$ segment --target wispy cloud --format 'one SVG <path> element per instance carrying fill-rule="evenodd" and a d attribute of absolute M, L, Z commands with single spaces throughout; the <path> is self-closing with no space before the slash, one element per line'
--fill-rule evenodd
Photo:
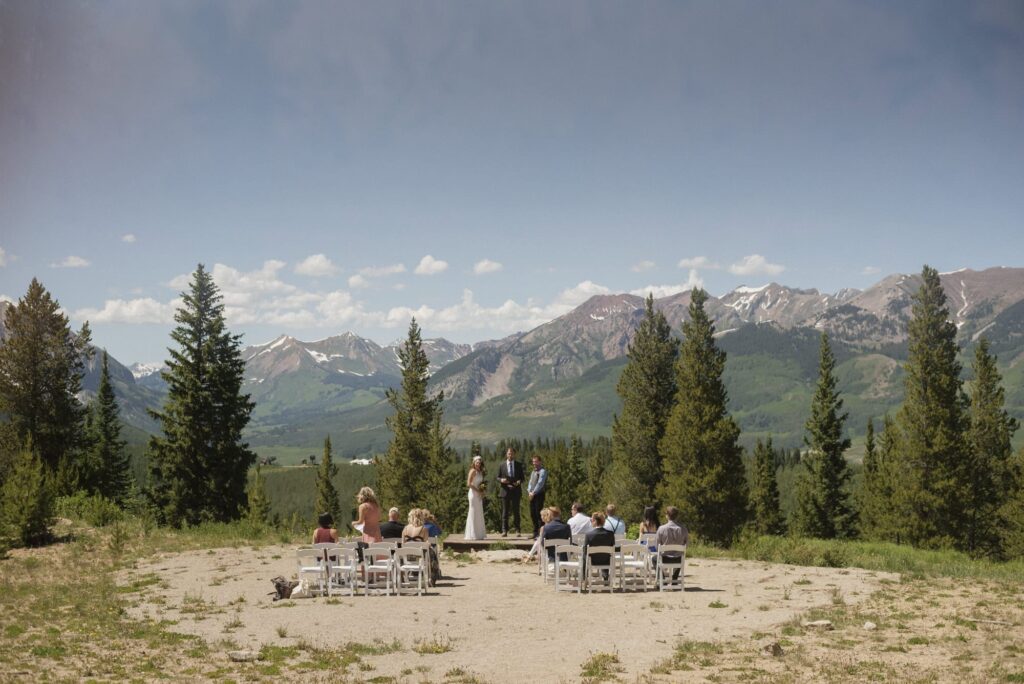
<path fill-rule="evenodd" d="M 50 263 L 50 268 L 82 268 L 87 267 L 90 265 L 89 261 L 81 257 L 73 255 L 69 255 L 59 262 Z"/>
<path fill-rule="evenodd" d="M 677 263 L 678 268 L 699 269 L 716 270 L 721 268 L 720 264 L 714 262 L 705 256 L 697 256 L 683 258 Z"/>
<path fill-rule="evenodd" d="M 486 258 L 474 264 L 473 270 L 474 274 L 479 275 L 487 274 L 497 272 L 503 270 L 503 264 Z"/>
<path fill-rule="evenodd" d="M 128 233 L 121 236 L 121 241 L 127 243 L 135 243 L 137 240 L 136 236 L 132 233 Z"/>
<path fill-rule="evenodd" d="M 738 262 L 734 263 L 729 266 L 729 272 L 738 275 L 776 275 L 782 273 L 786 268 L 782 265 L 768 262 L 764 256 L 757 254 L 753 254 L 744 257 Z"/>
<path fill-rule="evenodd" d="M 370 284 L 369 280 L 364 276 L 360 274 L 356 274 L 348 278 L 348 286 L 352 289 L 361 289 L 368 288 Z"/>
<path fill-rule="evenodd" d="M 870 276 L 879 274 L 881 270 L 879 267 L 873 266 L 866 266 L 862 269 L 861 274 L 866 276 Z"/>
<path fill-rule="evenodd" d="M 653 269 L 656 265 L 654 261 L 648 260 L 644 260 L 632 265 L 630 270 L 637 273 L 641 272 L 645 272 Z"/>
<path fill-rule="evenodd" d="M 646 297 L 650 292 L 656 299 L 674 295 L 703 286 L 703 280 L 696 269 L 690 269 L 686 283 L 676 285 L 650 285 L 643 288 L 632 290 L 630 294 Z"/>
<path fill-rule="evenodd" d="M 338 273 L 340 268 L 333 263 L 326 255 L 321 253 L 310 255 L 296 265 L 294 270 L 296 274 L 314 277 L 321 277 L 332 276 Z"/>
<path fill-rule="evenodd" d="M 375 278 L 387 276 L 406 272 L 405 264 L 399 263 L 394 265 L 364 267 L 359 270 L 359 274 L 367 278 Z"/>
<path fill-rule="evenodd" d="M 6 267 L 8 260 L 7 254 L 4 249 L 0 246 L 0 267 Z"/>
<path fill-rule="evenodd" d="M 162 324 L 172 324 L 175 309 L 180 306 L 181 300 L 176 300 L 166 303 L 162 303 L 152 298 L 138 298 L 129 300 L 119 299 L 107 300 L 102 308 L 87 308 L 76 311 L 74 317 L 80 320 L 88 320 L 93 323 L 128 323 L 143 324 L 147 323 Z"/>
<path fill-rule="evenodd" d="M 428 254 L 423 257 L 413 272 L 418 275 L 435 275 L 445 271 L 448 267 L 448 262 L 434 258 L 433 256 Z"/>

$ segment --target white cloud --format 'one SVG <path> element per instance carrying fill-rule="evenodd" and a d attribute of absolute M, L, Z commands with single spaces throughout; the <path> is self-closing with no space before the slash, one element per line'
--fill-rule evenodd
<path fill-rule="evenodd" d="M 4 267 L 7 265 L 7 261 L 8 257 L 4 249 L 0 246 L 0 267 Z"/>
<path fill-rule="evenodd" d="M 423 257 L 413 272 L 418 275 L 435 275 L 444 271 L 448 268 L 448 262 L 436 259 L 431 255 L 428 254 Z"/>
<path fill-rule="evenodd" d="M 357 274 L 348 278 L 348 286 L 353 289 L 361 289 L 369 287 L 370 283 L 365 276 Z"/>
<path fill-rule="evenodd" d="M 137 240 L 136 236 L 132 233 L 127 233 L 121 237 L 121 241 L 127 243 L 135 243 Z"/>
<path fill-rule="evenodd" d="M 712 261 L 707 256 L 695 256 L 681 259 L 678 263 L 678 268 L 699 269 L 717 270 L 721 268 L 720 264 Z"/>
<path fill-rule="evenodd" d="M 87 267 L 91 264 L 89 261 L 81 257 L 73 255 L 69 255 L 59 262 L 50 263 L 50 268 L 80 268 Z"/>
<path fill-rule="evenodd" d="M 119 299 L 107 300 L 101 309 L 86 308 L 75 311 L 73 317 L 78 320 L 88 320 L 93 323 L 151 323 L 168 324 L 173 322 L 174 311 L 180 304 L 181 299 L 166 303 L 162 303 L 152 298 L 138 298 L 129 300 Z"/>
<path fill-rule="evenodd" d="M 696 269 L 691 269 L 686 283 L 675 285 L 652 285 L 630 291 L 630 294 L 645 297 L 650 293 L 657 299 L 674 295 L 703 286 L 703 281 L 700 277 Z"/>
<path fill-rule="evenodd" d="M 11 297 L 5 294 L 0 294 L 0 302 L 4 302 L 15 303 L 15 300 Z"/>
<path fill-rule="evenodd" d="M 295 266 L 294 272 L 301 275 L 316 277 L 332 276 L 338 273 L 339 269 L 326 255 L 322 254 L 314 254 L 309 256 Z"/>
<path fill-rule="evenodd" d="M 645 260 L 635 264 L 631 266 L 631 271 L 636 272 L 643 272 L 648 271 L 652 269 L 656 266 L 655 262 L 649 260 Z"/>
<path fill-rule="evenodd" d="M 564 313 L 581 304 L 595 295 L 610 294 L 610 289 L 588 280 L 579 283 L 574 287 L 563 291 L 555 299 L 554 306 L 561 306 L 566 307 Z"/>
<path fill-rule="evenodd" d="M 485 258 L 475 264 L 473 268 L 473 274 L 480 275 L 497 272 L 503 270 L 503 264 Z"/>
<path fill-rule="evenodd" d="M 755 254 L 743 257 L 740 261 L 729 266 L 729 272 L 738 275 L 776 275 L 784 271 L 785 267 L 779 264 L 769 263 L 763 255 Z"/>
<path fill-rule="evenodd" d="M 406 272 L 406 267 L 401 263 L 379 267 L 367 267 L 360 269 L 359 273 L 367 278 L 375 278 L 402 273 Z"/>
<path fill-rule="evenodd" d="M 880 272 L 881 268 L 874 266 L 865 266 L 860 274 L 867 276 L 876 275 Z"/>

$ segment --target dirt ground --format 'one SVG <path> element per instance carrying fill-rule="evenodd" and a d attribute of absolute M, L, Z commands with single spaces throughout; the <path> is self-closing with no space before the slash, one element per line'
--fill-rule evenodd
<path fill-rule="evenodd" d="M 273 603 L 270 577 L 295 574 L 294 547 L 270 547 L 258 549 L 222 549 L 156 556 L 119 576 L 119 582 L 149 585 L 130 610 L 131 617 L 175 621 L 174 630 L 199 636 L 225 652 L 234 648 L 260 650 L 263 646 L 337 648 L 349 644 L 395 643 L 391 653 L 363 656 L 357 677 L 439 682 L 455 673 L 469 681 L 506 682 L 578 681 L 596 654 L 611 654 L 611 673 L 624 681 L 691 680 L 705 667 L 720 666 L 729 659 L 713 656 L 719 644 L 743 645 L 743 668 L 768 673 L 785 673 L 787 659 L 756 655 L 766 645 L 781 641 L 788 652 L 795 648 L 782 627 L 812 609 L 842 607 L 845 615 L 884 587 L 898 585 L 896 575 L 856 569 L 809 568 L 749 561 L 690 559 L 687 564 L 685 593 L 655 591 L 584 595 L 557 593 L 540 579 L 536 565 L 515 562 L 521 551 L 496 551 L 441 561 L 445 578 L 425 596 L 367 596 L 304 599 Z M 691 644 L 692 663 L 689 658 L 680 644 Z"/>

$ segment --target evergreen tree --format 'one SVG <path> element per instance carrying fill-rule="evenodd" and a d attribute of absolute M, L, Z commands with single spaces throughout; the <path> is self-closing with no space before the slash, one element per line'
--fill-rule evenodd
<path fill-rule="evenodd" d="M 966 498 L 964 505 L 966 530 L 961 542 L 966 551 L 973 555 L 998 557 L 1002 555 L 1002 536 L 1005 525 L 1000 514 L 1010 500 L 1015 481 L 1013 469 L 1011 439 L 1019 424 L 1005 410 L 1005 396 L 995 358 L 989 351 L 988 341 L 983 337 L 975 350 L 973 368 L 974 378 L 970 394 L 970 452 L 965 464 Z"/>
<path fill-rule="evenodd" d="M 386 419 L 386 424 L 393 434 L 385 455 L 377 461 L 377 473 L 382 505 L 387 507 L 396 506 L 402 510 L 409 510 L 425 500 L 425 469 L 429 461 L 430 433 L 435 414 L 443 400 L 443 392 L 432 398 L 428 397 L 429 361 L 422 347 L 421 331 L 414 317 L 410 324 L 407 338 L 398 351 L 399 363 L 402 369 L 402 380 L 400 389 L 388 389 L 386 397 L 395 414 Z"/>
<path fill-rule="evenodd" d="M 85 439 L 84 428 L 86 411 L 78 399 L 86 361 L 91 354 L 90 331 L 87 322 L 76 335 L 70 329 L 68 317 L 61 313 L 59 304 L 34 277 L 25 295 L 14 305 L 7 307 L 5 316 L 6 340 L 0 347 L 0 415 L 6 416 L 4 449 L 12 453 L 19 451 L 26 442 L 30 441 L 49 474 L 73 469 L 82 455 Z"/>
<path fill-rule="evenodd" d="M 703 289 L 694 289 L 689 309 L 690 322 L 683 322 L 683 341 L 676 367 L 677 396 L 660 447 L 663 458 L 664 479 L 657 489 L 661 503 L 676 505 L 681 514 L 680 519 L 700 536 L 716 543 L 729 543 L 745 520 L 747 513 L 747 493 L 741 447 L 738 443 L 739 427 L 727 411 L 727 394 L 722 377 L 727 355 L 714 344 L 714 327 L 704 308 L 708 295 Z"/>
<path fill-rule="evenodd" d="M 894 464 L 899 480 L 895 489 L 894 508 L 902 517 L 900 537 L 918 546 L 960 546 L 965 536 L 965 504 L 967 492 L 964 468 L 968 453 L 967 435 L 969 424 L 960 376 L 961 366 L 957 358 L 956 327 L 950 320 L 946 297 L 936 270 L 925 265 L 922 272 L 923 283 L 913 298 L 912 317 L 909 326 L 908 358 L 905 364 L 905 400 L 896 417 Z"/>
<path fill-rule="evenodd" d="M 424 473 L 425 487 L 422 505 L 433 513 L 441 524 L 450 528 L 465 520 L 468 504 L 465 492 L 465 478 L 455 452 L 449 444 L 450 428 L 444 425 L 442 407 L 438 405 L 431 425 L 427 465 Z"/>
<path fill-rule="evenodd" d="M 854 530 L 854 516 L 846 489 L 850 474 L 843 452 L 850 447 L 850 439 L 844 436 L 844 424 L 848 414 L 841 413 L 844 401 L 840 398 L 834 373 L 835 361 L 826 333 L 822 333 L 820 347 L 819 377 L 811 408 L 811 415 L 806 424 L 807 435 L 804 440 L 809 450 L 804 459 L 806 469 L 798 482 L 797 505 L 793 520 L 794 531 L 799 535 L 820 538 L 850 537 Z"/>
<path fill-rule="evenodd" d="M 665 425 L 675 397 L 675 365 L 679 346 L 663 313 L 654 309 L 653 295 L 649 294 L 645 302 L 645 314 L 627 351 L 628 361 L 620 376 L 616 390 L 623 403 L 621 415 L 614 416 L 612 426 L 612 454 L 605 495 L 608 500 L 616 503 L 625 519 L 640 519 L 645 506 L 655 504 L 655 489 L 663 474 L 659 444 L 665 432 Z"/>
<path fill-rule="evenodd" d="M 759 534 L 778 535 L 784 534 L 786 528 L 785 519 L 781 511 L 779 492 L 776 474 L 776 454 L 772 445 L 772 440 L 769 435 L 766 443 L 757 440 L 754 456 L 753 480 L 750 496 L 754 530 Z"/>
<path fill-rule="evenodd" d="M 169 350 L 168 370 L 162 374 L 168 386 L 168 395 L 162 410 L 150 412 L 161 424 L 162 435 L 151 437 L 149 444 L 150 478 L 149 496 L 161 520 L 175 526 L 198 523 L 206 520 L 225 521 L 239 518 L 246 504 L 246 483 L 248 470 L 256 457 L 240 439 L 254 406 L 247 394 L 241 394 L 245 364 L 240 352 L 240 335 L 231 334 L 226 328 L 222 298 L 210 274 L 199 263 L 187 292 L 182 293 L 183 303 L 174 316 L 177 325 L 170 335 L 178 347 Z"/>
<path fill-rule="evenodd" d="M 266 489 L 266 483 L 261 471 L 261 466 L 257 463 L 254 476 L 249 484 L 247 496 L 248 503 L 246 516 L 252 525 L 259 527 L 265 527 L 271 524 L 271 504 Z"/>
<path fill-rule="evenodd" d="M 53 501 L 50 489 L 51 477 L 30 443 L 21 449 L 15 460 L 13 469 L 0 489 L 0 546 L 32 546 L 44 542 L 49 535 L 49 528 L 53 523 Z"/>
<path fill-rule="evenodd" d="M 1012 457 L 1010 464 L 1010 471 L 1013 483 L 1006 503 L 1000 513 L 1000 518 L 1004 525 L 1001 537 L 1001 543 L 1003 555 L 1008 558 L 1024 558 L 1024 447 Z"/>
<path fill-rule="evenodd" d="M 861 480 L 856 499 L 858 511 L 860 536 L 870 539 L 877 538 L 882 526 L 882 519 L 885 508 L 888 504 L 883 492 L 885 486 L 881 456 L 875 442 L 875 435 L 873 419 L 869 418 L 866 428 L 865 439 L 865 452 L 862 464 Z"/>
<path fill-rule="evenodd" d="M 316 507 L 314 512 L 318 515 L 324 513 L 330 514 L 335 521 L 340 521 L 341 508 L 337 491 L 333 483 L 333 479 L 337 474 L 338 468 L 333 462 L 331 441 L 329 435 L 324 439 L 323 456 L 318 467 L 316 478 Z"/>
<path fill-rule="evenodd" d="M 103 351 L 100 382 L 96 398 L 91 411 L 88 429 L 89 438 L 87 477 L 89 485 L 86 489 L 123 505 L 129 494 L 132 478 L 128 453 L 125 448 L 126 442 L 121 439 L 121 425 L 118 406 L 109 374 L 108 353 Z"/>
<path fill-rule="evenodd" d="M 548 472 L 548 484 L 550 491 L 545 500 L 548 505 L 557 505 L 562 511 L 564 520 L 568 519 L 568 511 L 574 501 L 582 498 L 582 491 L 586 476 L 582 441 L 578 435 L 572 435 L 568 449 L 560 450 L 556 449 L 549 458 L 546 465 Z M 597 502 L 582 502 L 587 506 Z"/>

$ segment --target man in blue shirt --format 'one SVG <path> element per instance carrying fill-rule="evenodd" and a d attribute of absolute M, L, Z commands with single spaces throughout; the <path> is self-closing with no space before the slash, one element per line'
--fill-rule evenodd
<path fill-rule="evenodd" d="M 528 493 L 530 504 L 530 511 L 533 528 L 532 536 L 535 540 L 540 532 L 542 525 L 540 513 L 544 506 L 546 489 L 547 471 L 543 466 L 539 456 L 535 455 L 532 458 L 533 469 L 528 484 Z"/>

